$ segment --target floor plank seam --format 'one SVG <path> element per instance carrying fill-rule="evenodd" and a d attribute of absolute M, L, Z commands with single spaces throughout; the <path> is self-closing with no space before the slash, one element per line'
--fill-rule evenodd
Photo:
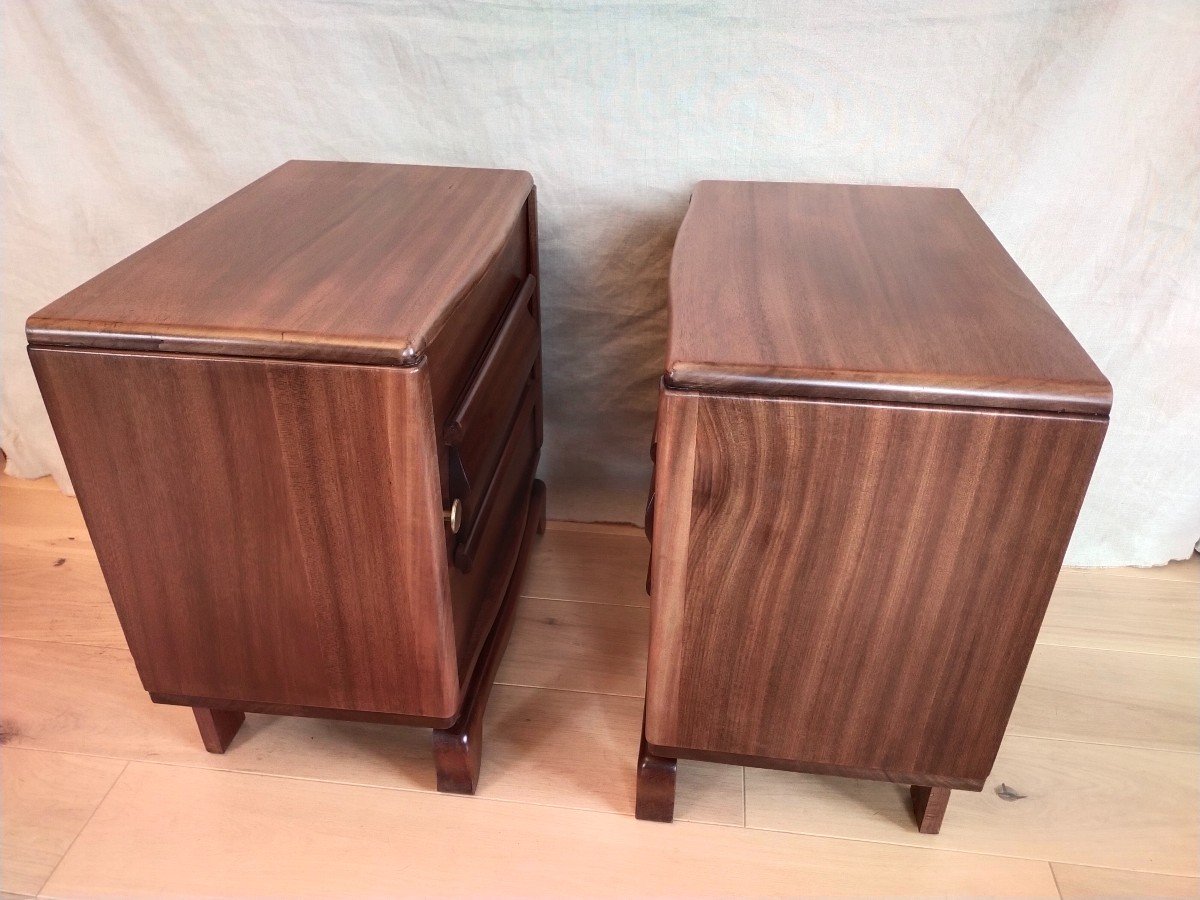
<path fill-rule="evenodd" d="M 1005 733 L 1005 737 L 1015 737 L 1023 739 L 1040 740 L 1083 745 L 1135 750 L 1156 753 L 1166 753 L 1182 755 L 1200 756 L 1200 748 L 1194 749 L 1182 749 L 1162 747 L 1150 747 L 1143 745 L 1138 745 L 1063 737 L 1063 738 L 1024 733 L 1018 730 L 1014 730 L 1010 727 Z"/>
<path fill-rule="evenodd" d="M 649 610 L 649 603 L 641 604 L 619 603 L 585 599 L 539 595 L 530 593 L 522 593 L 522 599 L 550 601 L 578 604 L 588 604 L 594 606 Z"/>
<path fill-rule="evenodd" d="M 1097 647 L 1040 638 L 1036 641 L 1036 646 L 1049 646 L 1103 653 L 1118 653 L 1169 658 L 1174 659 L 1188 659 L 1195 660 L 1200 664 L 1200 654 L 1176 653 L 1170 653 L 1151 650 L 1141 650 L 1126 648 L 1104 647 Z"/>
<path fill-rule="evenodd" d="M 637 700 L 644 700 L 644 694 L 628 694 L 594 690 L 526 684 L 518 682 L 501 680 L 499 677 L 494 684 L 528 689 L 552 691 L 562 693 L 582 694 L 596 696 L 607 696 Z"/>
<path fill-rule="evenodd" d="M 13 640 L 67 647 L 90 647 L 95 649 L 128 650 L 128 645 L 122 644 L 81 641 L 57 640 L 0 633 L 0 640 Z"/>
<path fill-rule="evenodd" d="M 1064 896 L 1058 880 L 1058 876 L 1052 863 L 1047 862 L 1050 872 L 1055 888 L 1058 893 L 1060 900 L 1064 900 Z"/>
<path fill-rule="evenodd" d="M 89 825 L 100 808 L 124 775 L 130 765 L 127 759 L 120 771 L 109 786 L 79 829 L 75 834 L 49 874 L 38 889 L 37 896 L 41 896 L 45 889 L 68 856 L 80 836 Z"/>
<path fill-rule="evenodd" d="M 1140 874 L 1192 879 L 1200 881 L 1200 869 L 1194 874 L 1183 874 L 1149 869 L 1131 868 L 1127 866 L 1115 866 L 1098 863 L 1080 863 L 1060 861 L 1052 861 L 1051 865 L 1063 865 L 1097 869 L 1112 872 Z"/>
<path fill-rule="evenodd" d="M 1189 573 L 1185 576 L 1161 574 L 1153 574 L 1170 565 L 1189 566 L 1200 569 L 1193 561 L 1195 556 L 1184 560 L 1173 560 L 1162 566 L 1146 567 L 1144 572 L 1129 571 L 1127 567 L 1062 567 L 1073 572 L 1089 573 L 1111 577 L 1119 577 L 1135 580 L 1161 582 L 1172 582 L 1190 584 L 1200 584 L 1200 573 L 1195 578 Z"/>

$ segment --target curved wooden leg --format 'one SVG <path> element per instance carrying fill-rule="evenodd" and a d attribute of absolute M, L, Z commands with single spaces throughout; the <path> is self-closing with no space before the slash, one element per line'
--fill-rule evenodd
<path fill-rule="evenodd" d="M 940 829 L 950 796 L 950 788 L 911 785 L 910 790 L 914 811 L 920 833 L 927 834 L 938 834 Z"/>
<path fill-rule="evenodd" d="M 515 566 L 494 624 L 481 653 L 465 697 L 462 710 L 455 724 L 447 728 L 433 730 L 431 739 L 439 792 L 473 794 L 477 788 L 482 752 L 484 715 L 492 686 L 515 621 L 515 613 L 534 531 L 543 526 L 545 521 L 545 487 L 543 482 L 534 479 L 521 545 Z"/>
<path fill-rule="evenodd" d="M 481 707 L 476 715 L 466 710 L 458 723 L 450 728 L 433 730 L 432 745 L 437 776 L 437 791 L 447 793 L 474 794 L 477 786 L 482 754 L 482 725 L 483 713 Z"/>
<path fill-rule="evenodd" d="M 669 823 L 673 821 L 677 767 L 677 760 L 656 756 L 650 752 L 646 743 L 643 729 L 637 773 L 635 811 L 636 819 Z"/>
<path fill-rule="evenodd" d="M 224 753 L 245 720 L 245 715 L 241 712 L 211 709 L 204 707 L 192 707 L 193 712 L 206 750 L 211 753 Z"/>

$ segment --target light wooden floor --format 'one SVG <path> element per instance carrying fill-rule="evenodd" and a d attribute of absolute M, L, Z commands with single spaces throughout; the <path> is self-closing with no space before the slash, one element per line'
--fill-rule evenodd
<path fill-rule="evenodd" d="M 669 894 L 1197 895 L 1200 891 L 1200 662 L 1200 564 L 1196 559 L 1156 570 L 1064 570 L 992 778 L 981 794 L 955 793 L 940 837 L 916 833 L 902 787 L 681 761 L 675 825 L 635 822 L 632 812 L 648 614 L 644 593 L 647 542 L 634 529 L 554 525 L 536 548 L 517 625 L 488 713 L 480 793 L 474 799 L 436 795 L 426 730 L 251 715 L 226 756 L 205 754 L 188 710 L 152 705 L 137 680 L 75 501 L 58 494 L 49 482 L 0 481 L 3 607 L 0 611 L 3 807 L 0 887 L 13 894 L 60 896 L 132 895 Z"/>

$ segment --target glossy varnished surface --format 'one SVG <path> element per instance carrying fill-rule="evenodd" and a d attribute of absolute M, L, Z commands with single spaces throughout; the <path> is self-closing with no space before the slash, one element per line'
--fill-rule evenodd
<path fill-rule="evenodd" d="M 516 171 L 339 162 L 290 161 L 54 302 L 28 321 L 30 343 L 411 365 L 425 353 L 478 281 L 507 301 L 528 270 L 527 226 L 521 212 L 533 186 L 529 174 Z M 469 320 L 490 329 L 503 305 L 472 308 Z M 454 380 L 456 365 L 433 372 L 435 407 L 442 408 L 440 375 Z M 460 333 L 458 343 L 474 347 L 474 337 Z M 516 219 L 519 244 L 508 241 Z"/>
<path fill-rule="evenodd" d="M 708 181 L 698 184 L 676 242 L 671 267 L 668 384 L 680 389 L 831 398 L 856 398 L 1106 414 L 1112 398 L 1108 382 L 957 189 Z"/>
<path fill-rule="evenodd" d="M 156 694 L 451 718 L 457 713 L 462 680 L 457 666 L 435 440 L 425 367 L 357 366 L 116 352 L 33 349 L 30 355 L 144 688 Z"/>
<path fill-rule="evenodd" d="M 738 755 L 755 764 L 953 787 L 979 787 L 991 769 L 1105 430 L 1103 418 L 892 405 L 705 395 L 666 391 L 660 407 L 655 496 L 653 587 L 646 735 L 653 753 L 718 759 Z"/>
<path fill-rule="evenodd" d="M 452 725 L 469 709 L 480 719 L 500 650 L 486 651 L 503 599 L 516 592 L 525 516 L 541 441 L 540 343 L 536 281 L 536 223 L 531 179 L 522 172 L 365 164 L 294 162 L 284 165 L 46 308 L 29 320 L 30 356 L 143 685 L 157 703 L 193 706 L 206 747 L 219 753 L 231 742 L 245 712 L 441 727 Z M 471 491 L 451 480 L 447 424 L 462 425 L 454 449 L 470 461 Z M 460 536 L 449 533 L 442 513 L 459 499 L 468 515 Z M 503 329 L 506 309 L 520 327 Z M 464 552 L 472 564 L 452 566 Z M 448 424 L 452 409 L 468 411 Z"/>

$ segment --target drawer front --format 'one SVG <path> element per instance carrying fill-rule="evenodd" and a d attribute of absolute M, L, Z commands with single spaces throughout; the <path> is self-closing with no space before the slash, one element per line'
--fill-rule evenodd
<path fill-rule="evenodd" d="M 502 447 L 495 473 L 470 512 L 464 507 L 463 524 L 455 547 L 454 562 L 461 572 L 469 572 L 483 547 L 505 531 L 505 523 L 524 507 L 526 493 L 536 465 L 538 450 L 536 438 L 538 417 L 536 384 L 527 377 L 517 413 Z"/>
<path fill-rule="evenodd" d="M 537 281 L 530 274 L 515 298 L 463 397 L 444 425 L 444 441 L 449 450 L 449 496 L 462 502 L 464 521 L 473 520 L 499 465 L 507 437 L 527 390 L 539 350 L 539 326 L 530 307 Z"/>
<path fill-rule="evenodd" d="M 427 348 L 435 421 L 445 422 L 464 395 L 464 391 L 502 320 L 532 270 L 527 210 L 515 219 L 499 253 L 442 326 Z"/>

